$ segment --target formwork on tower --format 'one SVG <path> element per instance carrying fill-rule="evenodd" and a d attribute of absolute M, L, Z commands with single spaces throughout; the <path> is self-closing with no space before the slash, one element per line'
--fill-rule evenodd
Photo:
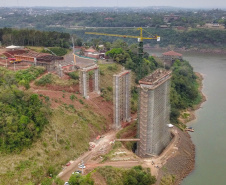
<path fill-rule="evenodd" d="M 124 70 L 124 71 L 120 73 L 113 76 L 113 93 L 114 113 L 114 128 L 117 129 L 121 128 L 121 121 L 127 122 L 131 121 L 131 107 L 130 103 L 131 95 L 131 71 L 129 70 Z"/>
<path fill-rule="evenodd" d="M 80 71 L 79 86 L 79 90 L 82 95 L 87 99 L 89 98 L 89 71 L 94 71 L 93 78 L 93 91 L 99 94 L 100 94 L 99 85 L 99 69 L 98 64 L 97 66 L 96 64 L 85 68 L 82 68 Z"/>
<path fill-rule="evenodd" d="M 158 69 L 151 74 L 139 81 L 139 100 L 138 107 L 139 105 L 138 116 L 138 136 L 140 140 L 138 143 L 137 154 L 141 157 L 145 157 L 159 155 L 163 150 L 167 146 L 171 139 L 171 135 L 167 124 L 169 124 L 170 114 L 170 84 L 171 72 L 163 69 Z"/>

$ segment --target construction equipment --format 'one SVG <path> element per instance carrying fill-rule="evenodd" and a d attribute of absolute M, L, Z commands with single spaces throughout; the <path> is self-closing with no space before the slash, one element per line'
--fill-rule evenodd
<path fill-rule="evenodd" d="M 9 58 L 10 61 L 9 62 L 13 64 L 14 63 L 19 63 L 23 60 L 14 58 Z"/>
<path fill-rule="evenodd" d="M 73 50 L 74 64 L 75 66 L 76 64 L 76 58 L 74 44 L 74 38 L 72 36 L 72 40 Z"/>
<path fill-rule="evenodd" d="M 125 35 L 113 34 L 102 33 L 94 32 L 85 32 L 85 34 L 103 35 L 106 36 L 120 37 L 125 38 L 137 38 L 139 43 L 139 48 L 138 53 L 140 58 L 144 57 L 143 56 L 143 40 L 146 39 L 157 39 L 155 40 L 160 41 L 160 36 L 154 35 L 154 36 L 146 31 L 142 29 L 144 28 L 140 27 L 136 30 L 140 30 L 140 35 L 138 36 Z M 147 32 L 148 34 L 152 36 L 153 37 L 143 37 L 143 31 Z"/>
<path fill-rule="evenodd" d="M 142 29 L 144 28 L 140 27 L 136 29 L 139 30 L 140 30 L 140 35 L 138 36 L 125 35 L 113 34 L 102 33 L 94 32 L 85 32 L 85 34 L 101 35 L 106 36 L 120 37 L 125 38 L 137 38 L 139 43 L 138 52 L 139 58 L 139 62 L 141 66 L 141 60 L 142 62 L 144 52 L 143 51 L 143 40 L 150 39 L 157 39 L 155 40 L 160 41 L 160 36 L 156 35 L 153 36 L 153 35 L 148 32 Z M 152 36 L 150 37 L 143 37 L 143 31 L 147 32 L 147 33 Z M 139 76 L 141 77 L 141 70 L 140 68 L 140 72 Z"/>

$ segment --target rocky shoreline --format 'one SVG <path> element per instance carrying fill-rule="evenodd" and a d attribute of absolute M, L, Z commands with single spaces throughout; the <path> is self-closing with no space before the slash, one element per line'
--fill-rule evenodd
<path fill-rule="evenodd" d="M 160 169 L 158 180 L 159 179 L 163 178 L 161 177 L 172 176 L 170 177 L 175 180 L 173 184 L 180 184 L 184 178 L 188 175 L 194 170 L 195 164 L 195 146 L 192 141 L 191 137 L 188 133 L 183 131 L 179 129 L 176 130 L 178 130 L 179 140 L 177 144 L 178 150 L 175 156 L 171 158 L 169 158 L 164 166 L 164 168 Z M 205 96 L 202 92 L 203 85 L 202 80 L 203 82 L 203 77 L 201 73 L 196 73 L 197 77 L 198 77 L 197 80 L 199 84 L 199 90 L 202 96 L 202 99 L 199 104 L 198 104 L 191 109 L 186 110 L 185 112 L 190 115 L 188 118 L 184 119 L 180 118 L 180 121 L 184 123 L 184 124 L 196 119 L 195 112 L 197 110 L 200 108 L 202 103 L 206 101 L 206 97 Z M 160 181 L 157 182 L 160 183 Z"/>

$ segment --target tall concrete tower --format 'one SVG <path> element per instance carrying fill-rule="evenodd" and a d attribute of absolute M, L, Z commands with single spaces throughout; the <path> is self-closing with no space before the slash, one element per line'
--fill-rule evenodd
<path fill-rule="evenodd" d="M 139 95 L 138 128 L 138 137 L 141 139 L 138 143 L 138 147 L 137 154 L 141 157 L 146 157 L 150 156 L 159 155 L 168 144 L 170 141 L 171 137 L 169 129 L 166 124 L 169 124 L 170 108 L 170 85 L 171 71 L 167 71 L 163 69 L 158 69 L 151 74 L 139 81 L 139 89 L 140 97 Z"/>
<path fill-rule="evenodd" d="M 132 121 L 131 120 L 131 112 L 130 108 L 131 94 L 131 71 L 129 70 L 124 70 L 124 71 L 118 74 L 115 74 L 113 77 L 113 93 L 114 113 L 114 128 L 116 129 L 120 129 L 121 127 L 121 121 L 128 122 Z"/>

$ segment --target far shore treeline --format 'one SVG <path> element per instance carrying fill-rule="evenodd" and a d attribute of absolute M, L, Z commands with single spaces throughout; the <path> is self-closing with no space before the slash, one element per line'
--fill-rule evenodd
<path fill-rule="evenodd" d="M 80 46 L 85 45 L 92 45 L 93 40 L 97 39 L 104 43 L 105 42 L 112 42 L 116 41 L 119 37 L 114 37 L 94 35 L 88 35 L 84 32 L 95 32 L 116 34 L 127 35 L 134 35 L 139 36 L 139 31 L 135 28 L 110 28 L 106 29 L 102 28 L 96 28 L 78 29 L 74 30 L 58 27 L 60 28 L 48 28 L 47 31 L 42 31 L 31 29 L 24 29 L 4 28 L 0 29 L 0 40 L 3 45 L 12 45 L 10 44 L 25 46 L 33 46 L 56 47 L 68 48 L 72 45 L 71 36 L 75 37 L 75 44 Z M 162 38 L 160 42 L 156 42 L 156 40 L 145 40 L 143 44 L 148 44 L 152 47 L 159 47 L 165 48 L 167 47 L 174 48 L 195 49 L 193 48 L 204 49 L 217 49 L 226 50 L 226 30 L 200 29 L 196 28 L 183 31 L 178 31 L 174 29 L 147 28 L 146 28 L 144 28 L 144 36 L 150 37 L 147 32 L 158 35 Z M 130 44 L 137 43 L 137 39 L 125 38 L 120 38 Z"/>
<path fill-rule="evenodd" d="M 56 47 L 69 48 L 71 45 L 70 34 L 68 33 L 52 31 L 40 31 L 32 29 L 18 29 L 6 28 L 2 28 L 4 29 L 0 29 L 0 40 L 3 46 L 4 45 L 9 45 L 14 44 L 12 45 L 29 46 L 37 46 L 52 47 Z"/>

